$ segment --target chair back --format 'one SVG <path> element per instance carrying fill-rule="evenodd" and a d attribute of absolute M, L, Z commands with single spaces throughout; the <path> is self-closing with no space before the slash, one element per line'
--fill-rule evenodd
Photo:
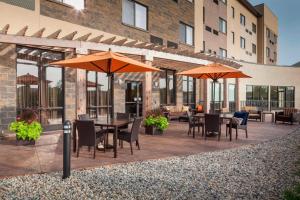
<path fill-rule="evenodd" d="M 221 121 L 220 120 L 220 115 L 218 114 L 205 114 L 205 130 L 208 132 L 219 132 L 220 128 Z"/>
<path fill-rule="evenodd" d="M 193 124 L 193 117 L 191 112 L 190 111 L 186 111 L 188 119 L 189 124 Z"/>
<path fill-rule="evenodd" d="M 90 118 L 88 114 L 79 114 L 78 117 L 79 120 L 89 120 Z"/>
<path fill-rule="evenodd" d="M 116 116 L 118 120 L 129 120 L 130 116 L 130 114 L 128 113 L 117 113 Z"/>
<path fill-rule="evenodd" d="M 96 135 L 94 121 L 90 120 L 76 120 L 76 126 L 78 137 L 78 142 L 79 146 L 94 146 L 96 141 Z"/>
<path fill-rule="evenodd" d="M 132 125 L 131 132 L 131 140 L 134 141 L 132 140 L 137 140 L 138 138 L 139 131 L 141 124 L 143 120 L 143 118 L 135 118 Z"/>
<path fill-rule="evenodd" d="M 233 117 L 240 118 L 244 119 L 243 120 L 241 124 L 239 125 L 243 125 L 246 126 L 248 122 L 249 114 L 249 112 L 242 111 L 240 112 L 235 112 Z"/>

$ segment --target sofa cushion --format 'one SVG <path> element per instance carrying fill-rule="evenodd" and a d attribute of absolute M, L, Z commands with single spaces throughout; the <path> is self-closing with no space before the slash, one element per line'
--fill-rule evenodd
<path fill-rule="evenodd" d="M 182 106 L 182 110 L 180 111 L 185 112 L 189 111 L 189 106 Z"/>
<path fill-rule="evenodd" d="M 251 106 L 246 106 L 242 108 L 242 110 L 250 113 L 257 113 L 258 110 L 257 107 Z"/>

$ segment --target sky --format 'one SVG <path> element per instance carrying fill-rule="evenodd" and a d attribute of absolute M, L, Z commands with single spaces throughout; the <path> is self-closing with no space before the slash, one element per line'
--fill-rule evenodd
<path fill-rule="evenodd" d="M 284 65 L 291 65 L 296 63 L 300 61 L 300 9 L 299 11 L 300 5 L 300 0 L 248 0 L 254 5 L 264 3 L 277 15 L 279 22 L 279 63 L 277 64 Z"/>

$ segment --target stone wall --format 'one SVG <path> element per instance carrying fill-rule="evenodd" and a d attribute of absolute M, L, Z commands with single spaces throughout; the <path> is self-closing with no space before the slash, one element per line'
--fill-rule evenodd
<path fill-rule="evenodd" d="M 16 45 L 4 44 L 0 44 L 0 79 L 1 83 L 0 88 L 0 130 L 6 130 L 11 122 L 15 120 L 16 116 Z"/>
<path fill-rule="evenodd" d="M 66 68 L 65 69 L 65 120 L 74 120 L 76 117 L 76 69 Z M 73 57 L 73 54 L 69 54 L 65 55 L 65 58 L 69 58 Z"/>
<path fill-rule="evenodd" d="M 179 22 L 181 21 L 194 27 L 194 4 L 186 0 L 179 0 L 178 3 L 171 0 L 166 1 L 156 0 L 139 0 L 138 2 L 148 7 L 148 31 L 142 30 L 126 25 L 122 23 L 122 0 L 92 0 L 86 1 L 86 6 L 84 10 L 79 11 L 71 7 L 53 0 L 41 0 L 40 11 L 42 15 L 88 27 L 137 40 L 148 42 L 150 41 L 150 34 L 164 39 L 164 45 L 166 45 L 168 41 L 179 43 Z M 183 48 L 189 48 L 189 46 L 183 45 L 179 45 Z"/>

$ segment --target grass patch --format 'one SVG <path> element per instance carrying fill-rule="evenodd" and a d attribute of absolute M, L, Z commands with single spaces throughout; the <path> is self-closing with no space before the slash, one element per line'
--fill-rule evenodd
<path fill-rule="evenodd" d="M 287 200 L 300 200 L 300 183 L 296 183 L 296 185 L 291 189 L 285 190 L 283 194 L 284 199 Z M 300 176 L 300 161 L 299 159 L 296 163 L 298 170 L 298 171 L 293 174 L 298 177 Z M 297 148 L 300 149 L 300 146 Z"/>

